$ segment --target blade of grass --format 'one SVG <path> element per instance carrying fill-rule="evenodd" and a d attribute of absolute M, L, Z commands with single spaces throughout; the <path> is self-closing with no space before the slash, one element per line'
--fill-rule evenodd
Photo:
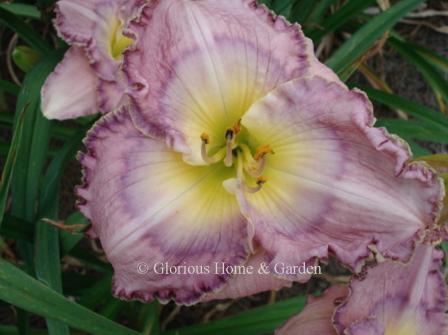
<path fill-rule="evenodd" d="M 299 0 L 292 6 L 290 15 L 289 16 L 291 22 L 297 22 L 301 24 L 306 23 L 307 19 L 311 14 L 316 4 L 316 2 L 315 1 L 303 0 Z"/>
<path fill-rule="evenodd" d="M 20 88 L 16 85 L 15 84 L 5 80 L 1 79 L 0 80 L 0 90 L 4 90 L 3 91 L 14 95 L 18 95 Z"/>
<path fill-rule="evenodd" d="M 307 29 L 305 30 L 305 34 L 313 40 L 317 44 L 323 37 L 331 32 L 335 31 L 359 13 L 370 5 L 376 1 L 374 0 L 353 0 L 349 1 L 337 11 L 331 15 L 323 21 L 319 28 Z"/>
<path fill-rule="evenodd" d="M 142 335 L 160 335 L 159 316 L 159 303 L 156 301 L 154 301 L 149 304 L 142 305 L 140 306 L 138 323 L 139 323 Z"/>
<path fill-rule="evenodd" d="M 37 32 L 30 26 L 10 11 L 0 7 L 0 22 L 7 27 L 18 34 L 21 39 L 26 42 L 29 46 L 38 51 L 44 54 L 51 52 L 51 48 L 47 42 L 43 40 L 39 33 Z"/>
<path fill-rule="evenodd" d="M 388 10 L 380 14 L 366 23 L 329 58 L 326 64 L 338 74 L 342 72 L 346 69 L 369 49 L 375 42 L 379 38 L 409 12 L 416 8 L 424 0 L 403 0 L 400 1 Z"/>
<path fill-rule="evenodd" d="M 307 21 L 312 23 L 317 24 L 321 22 L 325 14 L 325 13 L 332 4 L 336 2 L 336 0 L 320 0 L 315 6 L 310 15 Z"/>
<path fill-rule="evenodd" d="M 15 326 L 0 326 L 0 334 L 5 335 L 18 335 L 20 334 L 18 328 Z M 31 329 L 30 331 L 30 335 L 47 335 L 47 332 L 44 330 Z"/>
<path fill-rule="evenodd" d="M 18 122 L 16 123 L 11 142 L 11 144 L 1 176 L 0 185 L 0 227 L 1 227 L 3 220 L 5 210 L 9 193 L 10 187 L 12 181 L 14 170 L 18 155 L 18 151 L 22 138 L 23 129 L 24 125 L 24 118 L 27 108 L 25 105 L 19 116 Z"/>
<path fill-rule="evenodd" d="M 39 185 L 41 181 L 40 176 L 46 157 L 46 150 L 48 146 L 50 122 L 44 118 L 40 110 L 40 90 L 46 78 L 60 59 L 61 55 L 58 51 L 48 55 L 27 74 L 17 101 L 16 113 L 21 110 L 24 106 L 29 106 L 29 111 L 26 115 L 24 125 L 24 130 L 20 147 L 18 151 L 18 159 L 16 169 L 17 173 L 14 177 L 12 186 L 13 194 L 13 203 L 12 214 L 29 222 L 34 222 L 36 214 L 36 207 Z M 14 122 L 17 123 L 17 114 Z"/>
<path fill-rule="evenodd" d="M 273 0 L 271 4 L 271 7 L 274 12 L 279 15 L 283 15 L 286 17 L 288 17 L 292 6 L 298 1 L 301 1 L 299 0 Z"/>
<path fill-rule="evenodd" d="M 381 119 L 377 121 L 377 126 L 383 126 L 387 127 L 390 131 L 399 135 L 400 136 L 417 140 L 435 142 L 447 144 L 448 142 L 448 133 L 436 131 L 433 127 L 428 127 L 420 121 L 410 120 L 388 119 Z"/>
<path fill-rule="evenodd" d="M 109 298 L 107 302 L 99 312 L 102 315 L 108 318 L 109 319 L 113 320 L 117 319 L 122 311 L 127 305 L 128 303 L 124 301 L 117 299 L 109 294 Z"/>
<path fill-rule="evenodd" d="M 92 285 L 88 288 L 84 290 L 80 297 L 79 302 L 82 305 L 90 309 L 94 309 L 96 307 L 100 304 L 104 303 L 105 300 L 111 296 L 111 288 L 112 274 L 106 274 Z"/>
<path fill-rule="evenodd" d="M 36 225 L 36 242 L 35 261 L 36 277 L 42 282 L 57 292 L 62 294 L 61 269 L 60 262 L 59 239 L 59 234 L 57 229 L 39 220 Z M 60 321 L 48 318 L 46 320 L 49 335 L 66 335 L 70 334 L 68 326 Z M 46 213 L 52 216 L 57 214 L 57 203 L 55 203 L 51 211 Z"/>
<path fill-rule="evenodd" d="M 5 214 L 3 218 L 3 223 L 0 229 L 0 235 L 10 238 L 27 242 L 32 242 L 34 238 L 34 226 L 30 224 L 30 223 L 16 217 L 6 214 Z"/>
<path fill-rule="evenodd" d="M 59 240 L 59 232 L 57 228 L 39 220 L 36 227 L 36 239 L 39 243 L 36 245 L 35 258 L 36 277 L 45 283 L 59 293 L 62 293 Z M 74 156 L 79 147 L 87 129 L 81 129 L 71 140 L 67 142 L 52 161 L 47 170 L 43 183 L 43 188 L 41 192 L 39 204 L 39 218 L 43 217 L 53 219 L 57 219 L 58 213 L 58 198 L 60 181 L 67 165 Z M 62 335 L 69 334 L 69 330 L 67 326 L 58 321 L 47 319 L 47 324 L 50 335 Z M 41 149 L 40 152 L 45 152 Z"/>
<path fill-rule="evenodd" d="M 84 237 L 84 233 L 72 233 L 61 231 L 60 234 L 62 252 L 65 254 L 69 253 Z M 89 223 L 88 219 L 80 212 L 75 212 L 68 217 L 63 224 L 69 225 L 76 224 L 84 224 L 88 225 Z"/>
<path fill-rule="evenodd" d="M 396 32 L 392 30 L 391 36 L 396 39 L 407 44 L 409 48 L 420 54 L 426 61 L 430 63 L 435 67 L 444 72 L 448 72 L 448 58 L 444 57 L 438 53 L 431 50 L 421 45 L 417 44 L 407 41 Z"/>
<path fill-rule="evenodd" d="M 18 113 L 24 106 L 28 106 L 29 112 L 25 115 L 24 128 L 18 154 L 15 171 L 13 178 L 11 187 L 12 193 L 12 207 L 11 214 L 28 222 L 35 222 L 36 218 L 37 198 L 41 181 L 40 176 L 46 157 L 46 149 L 48 148 L 49 132 L 49 121 L 45 120 L 40 111 L 40 90 L 47 76 L 52 70 L 61 57 L 59 51 L 47 54 L 26 76 L 19 95 L 16 106 L 16 116 L 14 124 L 18 123 Z M 17 245 L 21 256 L 25 264 L 27 273 L 31 274 L 35 274 L 34 263 L 34 246 L 30 243 L 22 241 L 18 241 Z M 23 312 L 19 309 L 19 329 L 23 335 L 28 333 L 27 313 Z M 4 10 L 0 8 L 0 19 L 1 14 Z"/>
<path fill-rule="evenodd" d="M 402 97 L 367 87 L 361 86 L 360 88 L 374 101 L 378 102 L 393 108 L 399 109 L 420 120 L 433 127 L 433 128 L 443 132 L 448 132 L 448 118 L 442 114 L 431 109 L 416 102 L 408 100 Z"/>
<path fill-rule="evenodd" d="M 439 72 L 418 53 L 413 50 L 412 46 L 392 36 L 389 40 L 389 44 L 404 58 L 416 67 L 416 69 L 420 72 L 432 89 L 434 93 L 439 104 L 440 109 L 445 113 L 447 112 L 446 102 L 448 104 L 448 83 Z"/>
<path fill-rule="evenodd" d="M 223 319 L 205 324 L 201 324 L 189 326 L 183 328 L 162 332 L 162 335 L 206 335 L 210 334 L 219 335 L 225 335 L 230 334 L 234 335 L 259 334 L 271 333 L 292 315 L 299 313 L 305 304 L 306 297 L 301 297 L 295 298 L 256 308 L 250 310 L 234 316 L 227 317 Z"/>
<path fill-rule="evenodd" d="M 32 5 L 25 4 L 19 3 L 7 3 L 5 4 L 0 4 L 0 8 L 2 8 L 18 16 L 21 16 L 30 18 L 35 19 L 39 19 L 41 18 L 41 14 L 38 8 Z"/>
<path fill-rule="evenodd" d="M 44 317 L 57 320 L 67 324 L 76 329 L 82 330 L 95 335 L 137 335 L 139 333 L 114 322 L 83 307 L 64 297 L 20 270 L 5 260 L 0 259 L 0 299 Z"/>

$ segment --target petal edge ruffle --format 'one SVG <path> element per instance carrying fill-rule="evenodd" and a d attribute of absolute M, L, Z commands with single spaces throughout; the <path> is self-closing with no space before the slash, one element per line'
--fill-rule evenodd
<path fill-rule="evenodd" d="M 240 214 L 238 205 L 233 196 L 222 187 L 222 180 L 227 172 L 217 168 L 189 166 L 183 162 L 180 155 L 168 149 L 162 140 L 145 136 L 134 127 L 128 113 L 128 107 L 123 107 L 118 111 L 107 114 L 101 118 L 89 132 L 85 142 L 87 153 L 78 155 L 84 170 L 84 185 L 77 188 L 76 192 L 80 199 L 79 208 L 92 222 L 93 236 L 98 236 L 109 260 L 114 268 L 113 293 L 120 298 L 147 301 L 157 298 L 164 303 L 172 299 L 181 304 L 191 304 L 198 301 L 204 294 L 218 290 L 230 277 L 229 273 L 215 272 L 213 268 L 215 262 L 232 266 L 244 264 L 249 254 L 250 248 L 247 220 Z M 178 266 L 180 272 L 172 273 L 168 268 Z M 193 272 L 184 273 L 183 266 L 191 268 Z M 209 273 L 204 269 L 210 266 Z"/>
<path fill-rule="evenodd" d="M 242 207 L 256 228 L 255 238 L 270 254 L 273 263 L 282 262 L 295 265 L 317 258 L 326 258 L 331 250 L 341 261 L 355 271 L 360 271 L 364 260 L 371 254 L 372 246 L 385 257 L 406 260 L 411 256 L 415 242 L 421 240 L 426 229 L 433 229 L 441 208 L 444 190 L 441 180 L 427 165 L 417 162 L 410 163 L 410 153 L 406 143 L 382 128 L 372 128 L 375 121 L 371 104 L 365 95 L 358 90 L 349 91 L 340 84 L 317 77 L 296 79 L 281 86 L 254 105 L 242 119 L 242 125 L 248 129 L 254 142 L 260 144 L 269 144 L 276 153 L 267 159 L 265 174 L 268 181 L 258 193 L 238 196 Z"/>

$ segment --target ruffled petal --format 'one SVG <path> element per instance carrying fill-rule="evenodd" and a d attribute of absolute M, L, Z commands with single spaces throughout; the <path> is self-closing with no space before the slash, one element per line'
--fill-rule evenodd
<path fill-rule="evenodd" d="M 144 0 L 134 0 L 130 1 L 118 0 L 62 0 L 57 3 L 56 10 L 57 14 L 55 25 L 60 36 L 66 40 L 69 44 L 74 44 L 85 47 L 92 62 L 101 79 L 108 80 L 115 80 L 122 61 L 122 55 L 125 50 L 133 44 L 133 39 L 124 35 L 124 31 L 128 22 L 137 17 L 146 1 Z"/>
<path fill-rule="evenodd" d="M 342 302 L 348 294 L 348 290 L 346 286 L 340 285 L 335 285 L 326 290 L 322 296 L 317 298 L 311 298 L 301 313 L 287 321 L 280 329 L 276 331 L 275 335 L 309 335 L 313 334 L 324 335 L 336 335 L 336 331 L 332 324 L 332 318 L 335 311 L 335 307 Z"/>
<path fill-rule="evenodd" d="M 122 64 L 123 56 L 124 51 L 130 47 L 134 42 L 133 38 L 126 36 L 124 31 L 128 23 L 139 15 L 142 5 L 144 1 L 133 0 L 133 5 L 129 4 L 124 4 L 123 1 L 108 1 L 98 4 L 95 9 L 98 18 L 93 27 L 92 34 L 92 42 L 88 48 L 89 54 L 95 62 L 95 68 L 102 79 L 111 81 L 117 79 L 118 73 Z"/>
<path fill-rule="evenodd" d="M 125 55 L 125 70 L 134 89 L 131 93 L 139 106 L 131 116 L 141 131 L 147 132 L 162 125 L 174 148 L 186 154 L 185 159 L 192 164 L 204 164 L 200 154 L 201 141 L 199 136 L 204 132 L 209 133 L 211 150 L 225 143 L 224 131 L 236 123 L 252 103 L 280 84 L 296 77 L 308 74 L 317 60 L 313 54 L 311 41 L 305 38 L 297 24 L 290 24 L 282 17 L 277 17 L 263 6 L 258 5 L 255 0 L 229 0 L 225 1 L 203 0 L 199 1 L 183 0 L 168 0 L 164 1 L 153 1 L 144 10 L 140 21 L 131 25 L 130 29 L 136 37 L 138 47 Z"/>
<path fill-rule="evenodd" d="M 251 255 L 240 274 L 235 275 L 218 291 L 206 295 L 200 300 L 203 302 L 214 300 L 227 299 L 236 299 L 252 295 L 266 291 L 276 291 L 292 285 L 292 281 L 268 273 L 263 270 L 268 263 L 265 251 L 261 250 L 255 254 Z M 307 281 L 308 277 L 304 276 L 302 281 Z M 242 271 L 249 271 L 252 273 L 245 273 Z"/>
<path fill-rule="evenodd" d="M 349 298 L 337 310 L 335 317 L 336 328 L 343 334 L 356 335 L 375 334 L 398 335 L 433 335 L 446 334 L 448 330 L 447 316 L 445 312 L 447 305 L 445 284 L 441 271 L 443 253 L 432 246 L 419 245 L 410 263 L 406 264 L 391 262 L 385 262 L 369 269 L 365 278 L 361 279 L 354 279 L 351 284 L 351 292 Z"/>
<path fill-rule="evenodd" d="M 56 3 L 56 18 L 54 23 L 59 35 L 69 43 L 75 43 L 87 45 L 91 41 L 93 28 L 98 18 L 95 7 L 104 0 L 61 0 Z"/>
<path fill-rule="evenodd" d="M 136 299 L 147 301 L 156 298 L 164 302 L 172 299 L 179 303 L 189 304 L 198 300 L 203 294 L 217 289 L 225 283 L 230 275 L 212 269 L 215 262 L 233 266 L 242 264 L 247 259 L 250 248 L 248 231 L 246 219 L 241 215 L 235 197 L 224 190 L 222 182 L 230 172 L 223 166 L 192 167 L 184 163 L 180 154 L 170 151 L 162 141 L 142 135 L 133 125 L 126 107 L 117 112 L 106 114 L 90 131 L 85 141 L 88 152 L 79 157 L 85 172 L 85 186 L 78 188 L 76 193 L 84 200 L 78 207 L 92 222 L 94 233 L 99 237 L 108 259 L 115 269 L 113 289 L 115 295 L 121 298 Z M 172 266 L 178 267 L 173 274 L 166 274 Z"/>
<path fill-rule="evenodd" d="M 410 155 L 406 144 L 396 137 L 389 135 L 385 129 L 373 128 L 374 119 L 370 102 L 359 90 L 350 91 L 342 86 L 319 77 L 289 81 L 255 104 L 242 119 L 242 125 L 248 130 L 252 147 L 268 144 L 275 153 L 267 156 L 265 175 L 267 182 L 259 192 L 238 197 L 245 213 L 255 225 L 255 237 L 269 254 L 273 263 L 284 262 L 291 265 L 297 265 L 316 257 L 325 258 L 331 250 L 342 262 L 358 272 L 364 260 L 373 248 L 386 257 L 408 259 L 413 249 L 414 242 L 425 228 L 432 226 L 439 212 L 444 190 L 441 181 L 426 165 L 418 163 L 408 163 Z"/>
<path fill-rule="evenodd" d="M 125 98 L 126 97 L 125 92 L 126 89 L 121 81 L 110 81 L 100 80 L 98 88 L 98 107 L 101 112 L 106 113 L 112 111 L 120 106 L 123 101 L 126 101 Z"/>
<path fill-rule="evenodd" d="M 58 64 L 53 72 L 48 77 L 41 91 L 42 111 L 45 116 L 50 119 L 65 120 L 87 115 L 93 114 L 98 112 L 96 95 L 98 82 L 95 72 L 93 71 L 85 54 L 81 48 L 77 47 L 71 47 L 66 53 L 62 61 Z"/>

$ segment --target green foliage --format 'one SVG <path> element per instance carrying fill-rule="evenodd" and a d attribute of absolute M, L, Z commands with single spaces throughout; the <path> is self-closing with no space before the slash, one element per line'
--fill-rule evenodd
<path fill-rule="evenodd" d="M 235 335 L 258 334 L 263 334 L 272 332 L 283 323 L 286 319 L 295 314 L 299 313 L 305 304 L 305 297 L 298 297 L 273 304 L 256 308 L 242 313 L 238 315 L 228 317 L 221 320 L 206 324 L 195 325 L 161 333 L 164 335 L 203 335 L 207 334 L 222 335 L 232 334 Z"/>

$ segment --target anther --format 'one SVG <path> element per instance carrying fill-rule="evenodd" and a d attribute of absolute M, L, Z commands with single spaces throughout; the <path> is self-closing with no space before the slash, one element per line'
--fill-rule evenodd
<path fill-rule="evenodd" d="M 249 175 L 255 178 L 260 177 L 264 171 L 266 164 L 266 157 L 265 157 L 268 152 L 273 152 L 269 146 L 265 146 L 265 153 L 261 154 L 262 151 L 258 148 L 257 152 L 259 155 L 258 160 L 253 157 L 249 147 L 244 144 L 240 144 L 243 151 L 246 163 L 245 169 Z"/>
<path fill-rule="evenodd" d="M 205 133 L 202 133 L 200 137 L 203 143 L 208 144 L 209 144 L 209 136 L 208 134 L 204 132 Z"/>
<path fill-rule="evenodd" d="M 233 140 L 235 132 L 234 131 L 232 128 L 230 128 L 226 130 L 225 137 L 227 141 L 232 140 Z"/>
<path fill-rule="evenodd" d="M 263 158 L 268 154 L 274 154 L 274 152 L 270 146 L 271 145 L 260 145 L 256 150 L 256 152 L 254 158 L 257 161 Z"/>
<path fill-rule="evenodd" d="M 226 142 L 226 153 L 224 161 L 224 165 L 227 167 L 231 167 L 233 163 L 233 156 L 232 149 L 233 151 L 234 130 L 232 129 L 227 129 L 226 134 L 225 132 Z"/>
<path fill-rule="evenodd" d="M 241 129 L 241 119 L 239 119 L 237 123 L 232 127 L 232 129 L 235 135 L 238 135 L 236 134 L 240 133 Z"/>

